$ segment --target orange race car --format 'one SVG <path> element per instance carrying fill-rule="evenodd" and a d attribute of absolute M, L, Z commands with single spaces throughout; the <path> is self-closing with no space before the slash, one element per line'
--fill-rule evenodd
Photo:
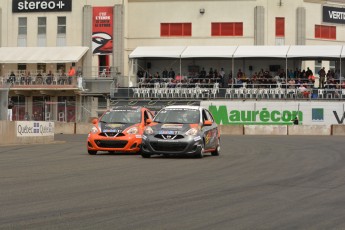
<path fill-rule="evenodd" d="M 118 152 L 136 153 L 140 151 L 142 140 L 142 135 L 148 119 L 152 120 L 153 118 L 152 112 L 145 107 L 118 106 L 108 110 L 99 118 L 92 121 L 94 125 L 88 135 L 87 142 L 87 147 L 89 155 L 95 155 L 99 151 L 108 151 L 109 153 Z"/>

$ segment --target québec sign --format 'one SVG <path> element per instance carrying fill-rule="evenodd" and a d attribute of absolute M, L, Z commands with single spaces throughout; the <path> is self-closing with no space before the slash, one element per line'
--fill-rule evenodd
<path fill-rule="evenodd" d="M 12 11 L 13 13 L 32 12 L 55 12 L 60 11 L 58 12 L 68 11 L 72 11 L 72 0 L 12 0 Z"/>

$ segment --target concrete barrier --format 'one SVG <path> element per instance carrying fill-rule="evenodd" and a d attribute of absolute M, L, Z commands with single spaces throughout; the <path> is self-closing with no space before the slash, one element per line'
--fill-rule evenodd
<path fill-rule="evenodd" d="M 332 125 L 331 130 L 331 135 L 340 136 L 344 136 L 345 134 L 345 125 Z"/>
<path fill-rule="evenodd" d="M 288 126 L 288 135 L 331 135 L 331 126 L 327 125 L 290 125 L 292 126 Z"/>
<path fill-rule="evenodd" d="M 244 135 L 244 126 L 242 125 L 220 125 L 220 132 L 221 134 L 230 135 Z"/>
<path fill-rule="evenodd" d="M 54 122 L 55 124 L 55 134 L 75 134 L 75 129 L 76 123 L 68 122 L 70 123 L 64 122 Z"/>
<path fill-rule="evenodd" d="M 15 121 L 0 121 L 0 131 L 1 129 L 0 136 L 0 143 L 1 145 L 10 144 L 14 144 L 16 141 L 15 125 Z"/>
<path fill-rule="evenodd" d="M 52 126 L 49 132 L 45 129 L 42 129 L 42 126 L 46 126 L 50 122 L 36 122 L 40 125 L 32 128 L 31 125 L 35 122 L 12 121 L 0 121 L 0 131 L 1 129 L 0 138 L 0 145 L 9 145 L 32 144 L 43 144 L 50 143 L 54 142 L 54 131 Z M 18 131 L 20 127 L 21 131 Z M 32 131 L 35 129 L 37 131 Z"/>
<path fill-rule="evenodd" d="M 91 122 L 89 123 L 77 123 L 76 126 L 76 134 L 88 134 L 90 131 L 93 125 Z"/>
<path fill-rule="evenodd" d="M 244 135 L 287 135 L 287 125 L 244 125 Z"/>

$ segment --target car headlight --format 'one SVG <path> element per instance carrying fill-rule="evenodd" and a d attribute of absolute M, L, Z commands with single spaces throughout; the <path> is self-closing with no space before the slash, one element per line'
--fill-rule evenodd
<path fill-rule="evenodd" d="M 134 127 L 130 128 L 127 132 L 127 134 L 137 134 L 138 132 L 138 128 L 137 127 Z"/>
<path fill-rule="evenodd" d="M 95 126 L 94 125 L 91 129 L 91 133 L 93 133 L 94 134 L 99 132 L 99 129 Z"/>
<path fill-rule="evenodd" d="M 146 135 L 152 135 L 153 133 L 153 129 L 152 128 L 148 126 L 148 128 L 147 126 L 144 132 Z"/>
<path fill-rule="evenodd" d="M 194 128 L 192 128 L 188 130 L 185 134 L 186 135 L 194 135 L 192 136 L 197 135 L 198 131 L 198 129 Z"/>

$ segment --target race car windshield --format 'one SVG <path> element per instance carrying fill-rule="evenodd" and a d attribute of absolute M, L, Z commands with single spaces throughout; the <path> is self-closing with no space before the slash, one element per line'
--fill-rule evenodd
<path fill-rule="evenodd" d="M 141 115 L 140 111 L 132 110 L 114 110 L 105 113 L 100 120 L 100 122 L 111 123 L 129 123 L 133 124 L 140 123 L 141 121 Z"/>
<path fill-rule="evenodd" d="M 198 110 L 186 109 L 164 109 L 157 114 L 154 119 L 154 122 L 163 123 L 173 123 L 188 124 L 192 124 L 199 123 L 200 121 L 200 117 L 199 112 Z"/>

